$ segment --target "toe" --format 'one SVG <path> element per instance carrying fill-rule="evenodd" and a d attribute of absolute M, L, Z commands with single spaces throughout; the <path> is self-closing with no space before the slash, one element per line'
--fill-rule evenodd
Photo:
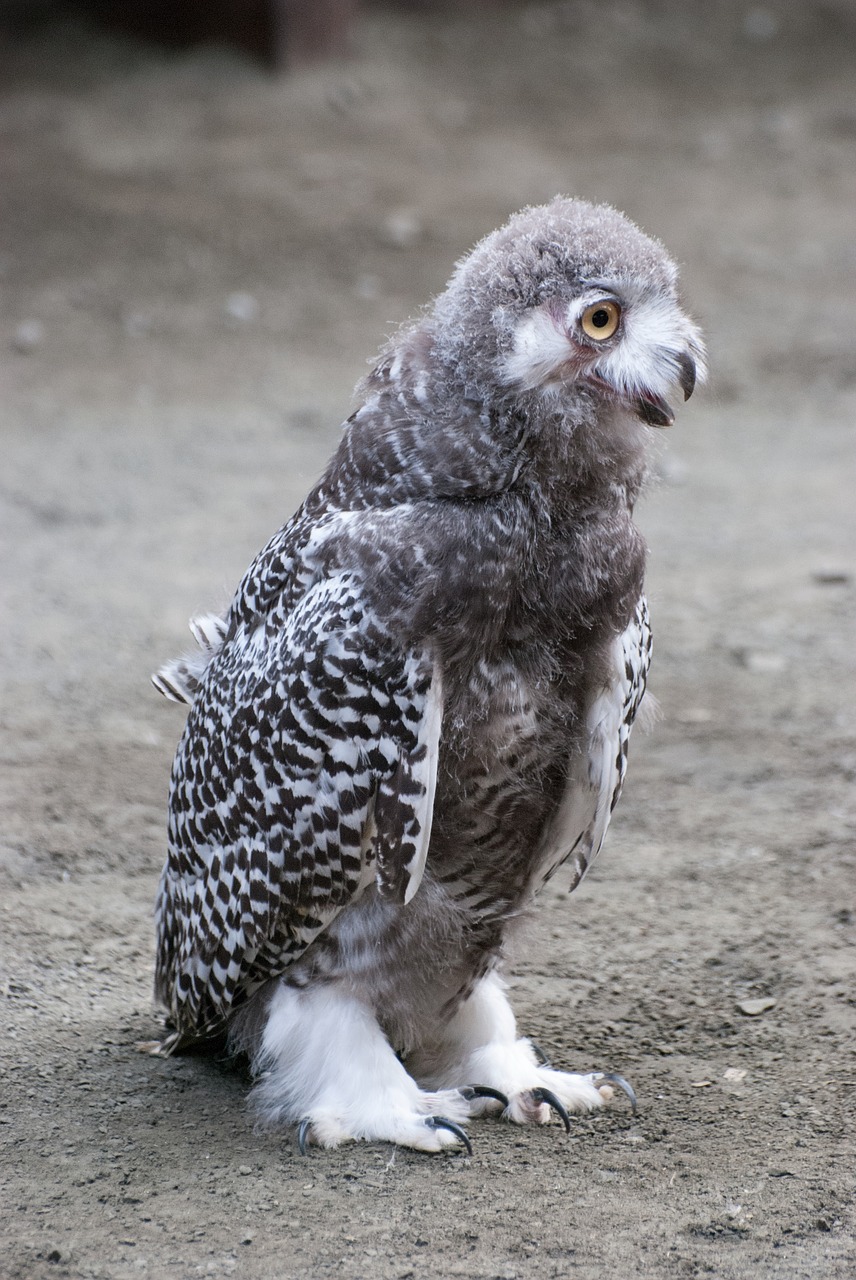
<path fill-rule="evenodd" d="M 306 1156 L 308 1153 L 308 1148 L 311 1132 L 311 1121 L 307 1116 L 299 1123 L 297 1136 L 298 1146 L 301 1155 Z"/>
<path fill-rule="evenodd" d="M 538 1088 L 532 1091 L 532 1097 L 536 1103 L 545 1104 L 558 1115 L 564 1125 L 566 1132 L 570 1132 L 570 1121 L 568 1113 L 565 1107 L 558 1097 L 550 1090 L 543 1088 Z"/>
<path fill-rule="evenodd" d="M 468 1156 L 472 1157 L 473 1151 L 468 1136 L 461 1126 L 445 1117 L 441 1116 L 431 1116 L 424 1122 L 430 1130 L 439 1131 L 439 1135 L 445 1136 L 443 1131 L 447 1132 L 466 1149 Z"/>
<path fill-rule="evenodd" d="M 610 1101 L 614 1096 L 613 1085 L 625 1093 L 630 1102 L 631 1112 L 634 1116 L 637 1112 L 637 1100 L 635 1091 L 628 1081 L 618 1073 L 604 1073 L 598 1072 L 592 1074 L 591 1080 L 601 1094 L 605 1101 Z"/>
<path fill-rule="evenodd" d="M 499 1115 L 510 1105 L 507 1095 L 498 1090 L 487 1086 L 476 1085 L 462 1087 L 459 1091 L 460 1095 L 468 1104 L 468 1118 L 474 1118 L 489 1114 Z"/>

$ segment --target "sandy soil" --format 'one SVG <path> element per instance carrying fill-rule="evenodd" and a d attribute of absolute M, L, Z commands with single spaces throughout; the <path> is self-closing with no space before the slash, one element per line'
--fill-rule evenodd
<path fill-rule="evenodd" d="M 360 25 L 353 61 L 276 81 L 229 54 L 171 55 L 62 27 L 0 54 L 3 229 L 0 251 L 3 547 L 0 970 L 5 1032 L 0 1043 L 0 1276 L 6 1277 L 471 1277 L 848 1277 L 856 1274 L 854 1222 L 854 698 L 856 321 L 854 27 L 845 4 L 694 5 L 625 3 L 544 5 L 435 20 L 374 10 Z M 254 1134 L 239 1070 L 195 1057 L 159 1062 L 133 1050 L 158 1030 L 151 1005 L 152 901 L 163 852 L 167 774 L 182 715 L 150 690 L 148 672 L 186 644 L 185 618 L 226 599 L 249 558 L 298 502 L 332 447 L 355 380 L 387 331 L 441 286 L 455 257 L 516 207 L 560 190 L 614 202 L 663 239 L 683 262 L 687 297 L 710 335 L 714 376 L 671 432 L 641 518 L 650 543 L 659 727 L 634 741 L 629 784 L 604 856 L 572 899 L 558 887 L 542 900 L 520 954 L 513 997 L 523 1025 L 561 1065 L 623 1070 L 641 1097 L 636 1121 L 620 1103 L 606 1115 L 531 1132 L 485 1121 L 473 1126 L 474 1159 L 425 1157 L 372 1145 L 299 1158 L 291 1134 Z M 768 1001 L 756 1017 L 740 1010 L 745 1000 Z"/>

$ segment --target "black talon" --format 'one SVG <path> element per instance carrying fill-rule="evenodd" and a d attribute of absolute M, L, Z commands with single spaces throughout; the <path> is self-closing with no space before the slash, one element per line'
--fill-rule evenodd
<path fill-rule="evenodd" d="M 489 1086 L 467 1086 L 458 1090 L 465 1099 L 469 1100 L 473 1098 L 480 1097 L 494 1099 L 501 1102 L 504 1110 L 509 1106 L 509 1101 L 506 1095 L 499 1091 L 490 1087 Z"/>
<path fill-rule="evenodd" d="M 625 1078 L 616 1073 L 596 1073 L 596 1080 L 598 1083 L 602 1081 L 614 1084 L 624 1092 L 630 1101 L 632 1115 L 637 1115 L 637 1100 L 634 1089 Z"/>
<path fill-rule="evenodd" d="M 308 1156 L 308 1143 L 307 1141 L 311 1124 L 310 1120 L 308 1117 L 301 1120 L 298 1129 L 297 1137 L 300 1154 L 304 1156 Z"/>
<path fill-rule="evenodd" d="M 472 1146 L 468 1137 L 464 1130 L 459 1125 L 443 1116 L 430 1116 L 425 1120 L 426 1125 L 431 1128 L 436 1129 L 440 1128 L 445 1129 L 453 1133 L 465 1148 L 469 1157 L 472 1157 L 473 1151 Z"/>
<path fill-rule="evenodd" d="M 568 1112 L 562 1103 L 552 1091 L 544 1088 L 537 1088 L 532 1091 L 532 1095 L 536 1102 L 541 1103 L 545 1103 L 551 1107 L 558 1115 L 561 1119 L 565 1127 L 566 1132 L 570 1132 L 571 1127 Z"/>
<path fill-rule="evenodd" d="M 538 1060 L 539 1065 L 545 1067 L 550 1068 L 552 1063 L 539 1044 L 530 1039 L 529 1043 Z"/>

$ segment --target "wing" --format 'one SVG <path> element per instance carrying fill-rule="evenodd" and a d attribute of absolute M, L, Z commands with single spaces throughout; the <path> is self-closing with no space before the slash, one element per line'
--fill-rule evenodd
<path fill-rule="evenodd" d="M 353 899 L 375 882 L 382 896 L 406 903 L 417 890 L 423 872 L 430 834 L 442 706 L 440 682 L 428 651 L 404 653 L 366 608 L 354 575 L 341 573 L 313 585 L 281 626 L 259 621 L 238 626 L 212 659 L 191 707 L 172 775 L 169 852 L 157 904 L 158 950 L 156 993 L 170 1011 L 179 1034 L 171 1046 L 221 1030 L 229 1011 L 260 983 L 283 972 Z"/>
<path fill-rule="evenodd" d="M 646 599 L 641 597 L 630 625 L 614 642 L 612 653 L 611 678 L 596 692 L 587 709 L 587 750 L 573 758 L 563 796 L 543 835 L 537 860 L 539 882 L 547 881 L 569 857 L 573 856 L 570 892 L 578 885 L 602 846 L 612 813 L 619 799 L 626 774 L 630 733 L 645 692 L 652 649 L 652 640 Z"/>

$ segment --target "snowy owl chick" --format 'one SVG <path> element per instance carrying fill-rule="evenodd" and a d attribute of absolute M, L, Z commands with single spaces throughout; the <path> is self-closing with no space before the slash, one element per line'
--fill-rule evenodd
<path fill-rule="evenodd" d="M 632 520 L 653 428 L 671 424 L 674 393 L 688 397 L 704 371 L 703 339 L 676 299 L 676 268 L 663 249 L 613 208 L 560 198 L 518 213 L 459 262 L 444 293 L 391 341 L 360 389 L 362 400 L 320 482 L 247 570 L 227 615 L 194 622 L 200 654 L 168 664 L 154 679 L 161 691 L 191 706 L 172 772 L 168 855 L 159 890 L 156 993 L 173 1025 L 164 1053 L 223 1034 L 250 1055 L 257 1081 L 253 1098 L 262 1118 L 298 1126 L 300 1147 L 384 1139 L 430 1152 L 469 1143 L 462 1123 L 489 1110 L 519 1124 L 601 1107 L 621 1077 L 551 1070 L 518 1032 L 501 976 L 504 937 L 542 884 L 566 861 L 576 886 L 600 847 L 624 780 L 629 733 L 644 693 L 651 642 L 643 590 L 645 545 Z"/>

